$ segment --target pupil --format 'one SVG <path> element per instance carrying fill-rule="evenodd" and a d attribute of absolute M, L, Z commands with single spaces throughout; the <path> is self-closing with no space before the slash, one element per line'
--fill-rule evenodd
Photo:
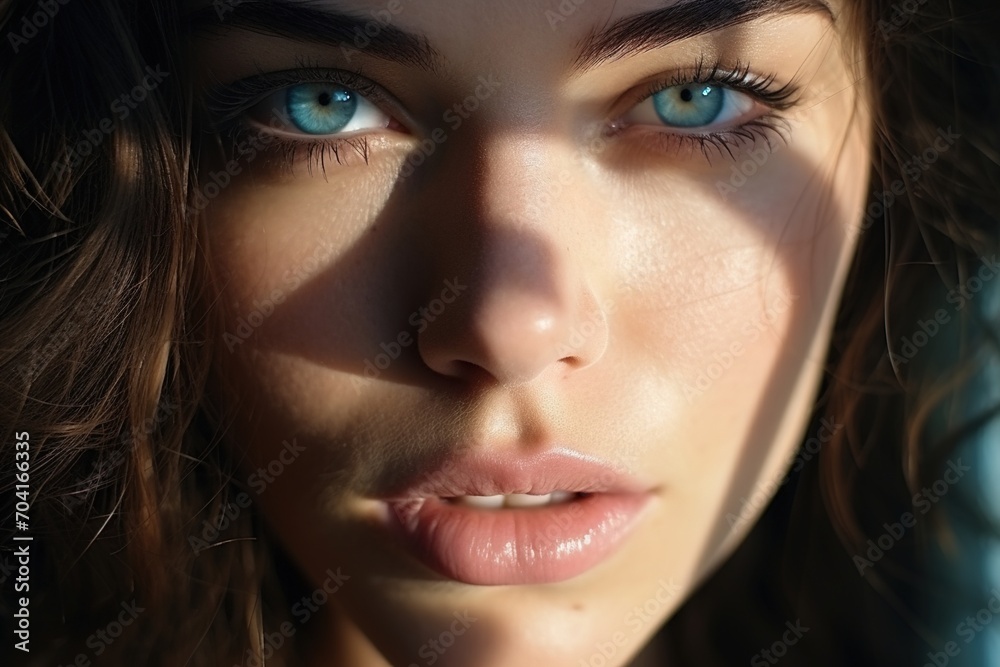
<path fill-rule="evenodd" d="M 327 92 L 322 92 L 318 97 L 318 101 L 320 105 L 326 106 L 330 104 L 332 100 L 331 95 Z"/>
<path fill-rule="evenodd" d="M 684 88 L 680 94 L 681 99 L 686 102 L 690 102 L 693 98 L 693 94 L 689 88 Z"/>

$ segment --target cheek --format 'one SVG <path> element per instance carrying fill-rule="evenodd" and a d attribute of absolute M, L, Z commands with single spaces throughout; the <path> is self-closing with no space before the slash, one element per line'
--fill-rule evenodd
<path fill-rule="evenodd" d="M 383 208 L 392 179 L 385 173 L 392 167 L 386 165 L 377 169 L 360 166 L 329 168 L 332 173 L 326 182 L 321 177 L 279 180 L 256 172 L 241 174 L 205 211 L 210 238 L 210 260 L 220 276 L 220 291 L 230 297 L 226 303 L 235 308 L 246 306 L 238 300 L 279 289 L 286 296 L 316 278 L 324 267 L 333 263 L 351 248 L 371 220 L 373 212 Z"/>
<path fill-rule="evenodd" d="M 633 383 L 644 388 L 634 394 L 644 403 L 639 414 L 662 415 L 661 429 L 642 456 L 675 479 L 670 498 L 672 523 L 663 525 L 663 530 L 684 534 L 699 547 L 685 555 L 694 558 L 679 569 L 706 572 L 737 535 L 724 517 L 738 516 L 737 529 L 747 528 L 777 489 L 789 460 L 801 440 L 822 369 L 841 285 L 855 241 L 851 231 L 864 197 L 864 137 L 852 137 L 843 159 L 845 171 L 827 170 L 829 146 L 799 146 L 768 157 L 767 165 L 727 198 L 718 196 L 719 173 L 711 178 L 698 177 L 651 180 L 632 190 L 632 200 L 641 204 L 623 213 L 613 223 L 628 232 L 619 235 L 608 256 L 617 258 L 620 276 L 615 298 L 627 367 L 636 369 Z M 665 553 L 661 545 L 650 553 Z"/>
<path fill-rule="evenodd" d="M 653 376 L 666 380 L 674 387 L 679 414 L 738 387 L 751 397 L 761 388 L 779 355 L 796 356 L 815 334 L 817 322 L 825 309 L 847 244 L 845 220 L 830 187 L 810 185 L 807 179 L 793 174 L 806 159 L 802 155 L 772 156 L 769 173 L 759 175 L 751 188 L 726 200 L 719 198 L 710 179 L 675 180 L 667 187 L 651 181 L 641 184 L 640 205 L 622 213 L 611 224 L 624 232 L 611 240 L 611 252 L 622 280 L 616 285 L 614 300 L 626 344 Z M 760 206 L 760 192 L 767 192 L 768 206 Z"/>
<path fill-rule="evenodd" d="M 370 231 L 389 197 L 402 160 L 387 156 L 372 164 L 327 165 L 325 175 L 317 166 L 311 176 L 305 176 L 306 166 L 295 165 L 295 178 L 271 158 L 262 157 L 236 177 L 203 211 L 209 235 L 207 252 L 212 269 L 215 300 L 225 322 L 215 363 L 221 374 L 274 372 L 267 386 L 278 387 L 289 380 L 280 368 L 260 368 L 252 348 L 287 345 L 301 339 L 322 338 L 325 346 L 334 347 L 348 343 L 357 326 L 357 317 L 378 300 L 373 293 L 385 287 L 376 285 L 376 273 L 357 268 L 347 281 L 333 270 L 351 262 L 366 231 Z M 388 261 L 377 252 L 364 260 L 375 265 Z M 253 382 L 242 388 L 252 390 L 264 387 L 264 382 Z"/>

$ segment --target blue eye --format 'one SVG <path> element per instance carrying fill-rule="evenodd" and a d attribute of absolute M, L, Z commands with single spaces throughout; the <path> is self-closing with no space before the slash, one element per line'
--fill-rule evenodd
<path fill-rule="evenodd" d="M 719 84 L 693 82 L 667 87 L 651 95 L 633 107 L 622 119 L 628 124 L 648 125 L 689 130 L 708 130 L 727 125 L 736 125 L 753 111 L 756 102 L 750 95 Z"/>
<path fill-rule="evenodd" d="M 269 95 L 254 108 L 250 115 L 260 123 L 290 135 L 305 136 L 329 136 L 386 128 L 392 123 L 392 118 L 355 89 L 333 82 L 304 82 L 282 88 Z"/>
<path fill-rule="evenodd" d="M 309 134 L 329 134 L 338 132 L 348 125 L 358 109 L 358 96 L 352 91 L 342 86 L 322 83 L 306 83 L 287 88 L 286 99 L 286 107 L 290 121 L 300 130 Z"/>
<path fill-rule="evenodd" d="M 720 87 L 703 84 L 689 84 L 666 88 L 652 96 L 654 109 L 662 122 L 673 127 L 696 127 L 710 125 L 716 121 L 725 104 L 725 91 Z"/>

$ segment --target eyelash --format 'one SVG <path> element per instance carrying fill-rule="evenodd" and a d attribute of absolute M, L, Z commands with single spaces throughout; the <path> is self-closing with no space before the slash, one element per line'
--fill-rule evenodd
<path fill-rule="evenodd" d="M 747 95 L 770 108 L 769 112 L 735 127 L 719 131 L 697 132 L 657 131 L 648 133 L 661 151 L 672 152 L 687 149 L 691 151 L 700 150 L 710 164 L 713 152 L 720 156 L 727 156 L 734 161 L 738 159 L 734 151 L 762 140 L 770 153 L 775 149 L 773 142 L 787 143 L 790 126 L 784 113 L 798 105 L 801 95 L 801 88 L 791 82 L 775 88 L 776 73 L 763 76 L 752 73 L 750 64 L 737 61 L 731 69 L 718 60 L 708 67 L 702 58 L 692 69 L 673 72 L 668 80 L 659 79 L 642 88 L 640 93 L 630 98 L 632 104 L 638 104 L 671 87 L 688 84 L 708 84 L 722 86 Z M 609 135 L 620 134 L 621 129 L 612 127 Z"/>
<path fill-rule="evenodd" d="M 771 152 L 774 148 L 772 141 L 787 142 L 789 126 L 784 113 L 797 105 L 802 90 L 791 82 L 775 88 L 775 74 L 763 76 L 752 73 L 750 64 L 737 61 L 731 68 L 718 61 L 708 66 L 703 58 L 693 68 L 672 72 L 669 78 L 655 80 L 629 96 L 633 106 L 670 87 L 688 84 L 712 84 L 745 94 L 768 107 L 770 111 L 752 120 L 728 129 L 704 132 L 647 131 L 658 150 L 668 153 L 699 149 L 710 164 L 714 153 L 737 160 L 734 151 L 762 140 Z M 264 72 L 214 89 L 208 94 L 205 105 L 216 132 L 229 138 L 235 148 L 255 131 L 245 118 L 245 113 L 268 95 L 283 88 L 310 82 L 334 83 L 352 89 L 379 107 L 397 106 L 392 97 L 358 70 L 327 69 L 301 61 L 296 69 L 277 72 Z M 290 170 L 304 151 L 309 170 L 315 165 L 325 173 L 327 161 L 344 164 L 343 151 L 350 149 L 368 163 L 368 142 L 365 136 L 355 136 L 293 140 L 270 135 L 274 149 L 281 152 L 283 164 Z M 612 136 L 621 132 L 622 128 L 612 126 L 607 133 Z"/>
<path fill-rule="evenodd" d="M 304 83 L 331 83 L 348 87 L 381 107 L 391 103 L 391 97 L 376 84 L 364 76 L 361 70 L 326 69 L 301 60 L 296 69 L 274 72 L 264 72 L 211 90 L 206 98 L 205 105 L 215 132 L 229 139 L 232 149 L 249 139 L 254 134 L 262 134 L 245 120 L 244 115 L 268 95 L 284 88 Z M 368 163 L 369 151 L 367 137 L 357 136 L 292 140 L 270 135 L 270 144 L 281 153 L 281 163 L 289 170 L 298 160 L 301 151 L 305 151 L 306 161 L 310 174 L 314 164 L 325 174 L 328 159 L 344 165 L 343 151 L 350 149 Z"/>

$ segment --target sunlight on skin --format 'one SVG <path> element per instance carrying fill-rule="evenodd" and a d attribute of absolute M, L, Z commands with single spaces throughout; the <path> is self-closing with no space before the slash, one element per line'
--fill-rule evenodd
<path fill-rule="evenodd" d="M 256 156 L 204 209 L 228 334 L 268 299 L 275 307 L 248 335 L 219 342 L 214 384 L 233 420 L 227 441 L 245 455 L 248 473 L 279 455 L 283 441 L 295 437 L 304 450 L 256 499 L 279 540 L 315 586 L 338 567 L 351 578 L 297 635 L 310 638 L 310 663 L 368 666 L 427 664 L 430 649 L 441 666 L 524 667 L 586 664 L 611 642 L 607 665 L 658 664 L 652 648 L 636 663 L 636 655 L 704 577 L 731 552 L 759 512 L 747 513 L 740 501 L 782 476 L 805 433 L 867 189 L 869 131 L 834 24 L 819 12 L 764 18 L 574 72 L 572 53 L 591 30 L 664 3 L 590 0 L 552 26 L 539 2 L 403 2 L 391 25 L 424 37 L 441 57 L 436 73 L 354 52 L 348 64 L 340 49 L 237 30 L 198 39 L 195 54 L 202 85 L 298 67 L 358 68 L 399 102 L 384 112 L 400 124 L 367 132 L 368 164 L 349 147 L 322 170 L 300 149 L 290 165 L 280 149 Z M 583 574 L 558 583 L 480 587 L 440 579 L 409 556 L 375 523 L 384 507 L 372 497 L 393 461 L 432 461 L 440 450 L 462 446 L 533 451 L 558 444 L 597 456 L 658 489 L 632 533 L 611 557 Z M 651 83 L 691 69 L 703 58 L 801 87 L 797 105 L 785 111 L 787 144 L 771 136 L 773 154 L 761 137 L 722 151 L 669 143 L 665 127 L 633 126 L 609 135 L 600 131 L 642 102 Z M 499 82 L 454 130 L 441 118 L 486 80 Z M 445 292 L 449 280 L 461 286 L 450 303 L 418 334 L 410 317 Z M 366 378 L 366 365 L 405 331 L 412 336 L 389 366 Z M 453 626 L 457 614 L 477 619 L 440 654 L 426 644 Z M 437 126 L 448 134 L 416 167 L 408 161 Z M 763 146 L 762 162 L 742 181 L 733 174 Z M 350 7 L 362 17 L 386 4 L 355 1 Z M 728 512 L 749 518 L 735 532 L 725 522 Z M 205 161 L 202 173 L 218 172 L 225 160 Z"/>

